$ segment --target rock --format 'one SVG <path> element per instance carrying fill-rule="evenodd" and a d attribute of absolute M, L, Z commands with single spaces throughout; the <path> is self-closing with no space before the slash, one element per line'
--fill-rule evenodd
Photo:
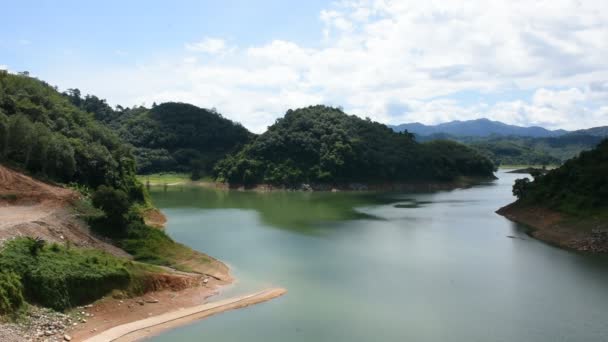
<path fill-rule="evenodd" d="M 304 191 L 313 191 L 313 188 L 308 184 L 301 184 L 301 190 Z"/>
<path fill-rule="evenodd" d="M 63 336 L 63 339 L 66 341 L 70 341 L 72 340 L 71 336 L 70 336 L 66 334 L 66 335 Z"/>
<path fill-rule="evenodd" d="M 143 306 L 144 305 L 144 301 L 142 300 L 137 300 L 136 303 Z"/>
<path fill-rule="evenodd" d="M 209 282 L 209 278 L 204 278 L 203 280 L 203 284 L 207 284 Z"/>
<path fill-rule="evenodd" d="M 86 323 L 87 321 L 87 320 L 83 318 L 82 320 L 81 318 L 81 323 Z"/>
<path fill-rule="evenodd" d="M 54 335 L 54 332 L 50 330 L 48 330 L 44 332 L 45 337 L 46 336 L 50 336 Z"/>
<path fill-rule="evenodd" d="M 160 301 L 157 299 L 149 299 L 145 301 L 148 303 L 157 303 Z"/>

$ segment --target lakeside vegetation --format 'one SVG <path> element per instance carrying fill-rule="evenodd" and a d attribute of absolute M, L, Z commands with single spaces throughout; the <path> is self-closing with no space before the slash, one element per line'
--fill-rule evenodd
<path fill-rule="evenodd" d="M 214 173 L 218 180 L 234 184 L 253 185 L 263 183 L 290 186 L 305 183 L 385 182 L 414 181 L 450 181 L 459 176 L 493 177 L 494 166 L 488 159 L 459 143 L 447 141 L 435 141 L 423 144 L 417 143 L 412 135 L 406 132 L 396 133 L 383 124 L 345 114 L 341 109 L 319 105 L 289 111 L 265 132 L 237 153 L 229 156 L 217 164 Z"/>
<path fill-rule="evenodd" d="M 583 152 L 577 157 L 569 160 L 560 167 L 549 171 L 544 175 L 536 174 L 533 181 L 526 179 L 518 179 L 513 188 L 513 192 L 518 198 L 518 204 L 526 206 L 542 206 L 574 216 L 580 216 L 600 214 L 605 215 L 608 211 L 608 138 L 592 150 Z"/>

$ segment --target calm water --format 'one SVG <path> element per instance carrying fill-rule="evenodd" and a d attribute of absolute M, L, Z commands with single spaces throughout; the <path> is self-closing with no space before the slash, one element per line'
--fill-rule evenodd
<path fill-rule="evenodd" d="M 174 239 L 219 258 L 230 265 L 239 282 L 222 293 L 228 296 L 272 286 L 287 287 L 289 294 L 270 302 L 216 316 L 154 337 L 151 341 L 277 341 L 464 341 L 608 341 L 608 259 L 581 255 L 561 250 L 529 238 L 522 228 L 495 214 L 495 210 L 512 201 L 511 185 L 517 176 L 500 172 L 498 181 L 468 189 L 425 194 L 282 193 L 225 192 L 198 188 L 173 188 L 166 192 L 161 189 L 152 193 L 155 203 L 169 216 L 167 231 Z"/>

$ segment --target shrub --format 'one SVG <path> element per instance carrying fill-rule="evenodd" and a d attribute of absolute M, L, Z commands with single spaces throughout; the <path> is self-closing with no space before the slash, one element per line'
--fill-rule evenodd
<path fill-rule="evenodd" d="M 20 278 L 17 274 L 10 272 L 0 271 L 0 315 L 4 315 L 13 313 L 19 309 L 24 304 L 23 289 Z"/>
<path fill-rule="evenodd" d="M 127 289 L 131 280 L 127 261 L 97 250 L 72 248 L 68 249 L 59 245 L 43 246 L 35 257 L 31 253 L 32 239 L 19 238 L 7 243 L 0 253 L 0 269 L 18 276 L 10 276 L 12 287 L 20 288 L 16 279 L 20 278 L 24 294 L 27 299 L 56 310 L 62 310 L 97 299 L 115 289 Z M 8 303 L 19 303 L 17 295 L 18 291 L 12 290 L 10 298 L 17 298 L 17 300 Z M 4 276 L 0 276 L 0 284 L 7 282 L 2 280 Z"/>
<path fill-rule="evenodd" d="M 93 194 L 91 199 L 93 206 L 103 211 L 105 216 L 94 220 L 93 225 L 99 231 L 105 235 L 114 236 L 118 236 L 123 235 L 129 223 L 129 212 L 131 205 L 128 195 L 124 191 L 105 186 L 100 186 Z"/>

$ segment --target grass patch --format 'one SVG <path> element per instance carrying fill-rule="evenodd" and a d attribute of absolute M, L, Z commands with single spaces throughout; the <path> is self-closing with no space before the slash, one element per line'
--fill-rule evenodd
<path fill-rule="evenodd" d="M 137 177 L 142 183 L 146 184 L 155 185 L 159 185 L 179 183 L 185 183 L 191 181 L 190 174 L 184 173 L 155 173 L 157 174 L 143 175 L 138 175 Z"/>
<path fill-rule="evenodd" d="M 118 241 L 119 246 L 126 251 L 134 256 L 135 260 L 156 265 L 167 266 L 183 271 L 190 272 L 197 271 L 187 265 L 193 260 L 198 266 L 210 262 L 210 258 L 174 241 L 161 230 L 147 226 L 143 224 L 133 224 L 128 230 L 126 238 L 120 239 Z"/>

